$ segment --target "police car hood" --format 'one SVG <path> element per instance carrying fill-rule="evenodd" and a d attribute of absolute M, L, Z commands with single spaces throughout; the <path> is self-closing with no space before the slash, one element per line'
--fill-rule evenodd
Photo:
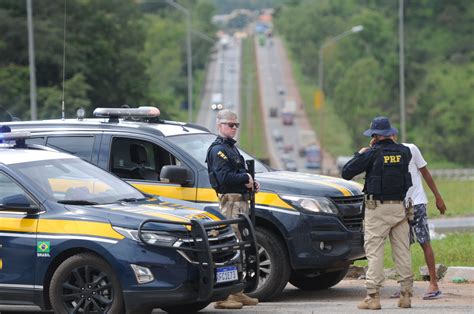
<path fill-rule="evenodd" d="M 263 191 L 269 191 L 269 190 L 278 194 L 293 195 L 320 196 L 334 197 L 353 196 L 357 196 L 362 195 L 362 185 L 358 183 L 334 177 L 299 172 L 279 171 L 269 171 L 271 172 L 258 173 L 256 177 L 260 183 Z"/>
<path fill-rule="evenodd" d="M 202 222 L 223 220 L 223 216 L 216 211 L 212 211 L 208 212 L 204 211 L 205 207 L 194 203 L 165 198 L 149 199 L 145 201 L 133 202 L 123 202 L 108 204 L 91 206 L 87 206 L 87 210 L 84 206 L 71 205 L 67 205 L 67 208 L 72 211 L 79 211 L 91 217 L 99 217 L 103 219 L 107 219 L 112 225 L 136 230 L 142 222 L 148 219 L 160 220 L 164 223 L 147 224 L 147 228 L 166 231 L 177 230 L 185 230 L 185 226 L 178 224 L 167 224 L 167 222 L 178 222 L 189 223 L 193 218 Z"/>

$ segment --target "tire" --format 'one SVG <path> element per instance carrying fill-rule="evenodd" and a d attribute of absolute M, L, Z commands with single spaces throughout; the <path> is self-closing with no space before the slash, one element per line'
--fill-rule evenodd
<path fill-rule="evenodd" d="M 185 313 L 194 313 L 198 312 L 206 307 L 211 303 L 209 302 L 197 302 L 195 303 L 188 304 L 182 305 L 172 306 L 161 308 L 165 311 L 169 313 L 180 313 L 178 314 Z"/>
<path fill-rule="evenodd" d="M 290 279 L 290 283 L 296 287 L 302 290 L 309 291 L 321 290 L 330 288 L 338 283 L 344 278 L 350 268 L 348 266 L 347 268 L 337 271 L 325 273 L 321 275 L 317 276 L 313 276 L 300 274 L 297 273 L 292 275 Z"/>
<path fill-rule="evenodd" d="M 71 257 L 66 260 L 56 269 L 51 280 L 50 293 L 50 301 L 55 313 L 70 313 L 74 312 L 83 313 L 89 312 L 98 313 L 123 313 L 124 309 L 124 304 L 121 285 L 117 277 L 112 269 L 104 260 L 93 254 L 89 253 L 82 253 Z"/>
<path fill-rule="evenodd" d="M 291 272 L 290 263 L 285 245 L 271 232 L 265 229 L 258 229 L 258 226 L 256 230 L 257 247 L 258 249 L 260 277 L 257 289 L 250 293 L 247 294 L 260 300 L 258 301 L 269 301 L 280 295 L 282 291 L 288 282 Z"/>

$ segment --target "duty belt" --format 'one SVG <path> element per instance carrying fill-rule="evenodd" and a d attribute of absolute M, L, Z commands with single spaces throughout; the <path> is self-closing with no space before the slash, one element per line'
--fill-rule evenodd
<path fill-rule="evenodd" d="M 403 200 L 395 200 L 384 198 L 383 196 L 371 195 L 365 195 L 365 200 L 368 201 L 368 200 L 373 201 L 377 201 L 381 203 L 394 204 L 399 204 L 403 203 Z"/>
<path fill-rule="evenodd" d="M 221 199 L 221 197 L 227 194 L 229 194 L 240 195 L 241 197 L 240 201 L 249 201 L 250 199 L 250 195 L 247 193 L 243 194 L 239 193 L 219 193 L 218 196 L 219 199 Z"/>

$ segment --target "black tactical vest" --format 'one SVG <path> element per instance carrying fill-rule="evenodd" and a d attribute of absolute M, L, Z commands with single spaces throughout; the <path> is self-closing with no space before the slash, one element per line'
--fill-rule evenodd
<path fill-rule="evenodd" d="M 411 153 L 408 147 L 395 143 L 384 143 L 375 148 L 375 152 L 368 170 L 365 185 L 366 194 L 373 195 L 376 199 L 383 200 L 404 200 L 407 191 L 412 184 L 411 177 L 408 167 L 411 157 Z"/>
<path fill-rule="evenodd" d="M 223 138 L 218 137 L 210 146 L 207 152 L 206 163 L 209 163 L 209 155 L 211 151 L 214 146 L 220 146 L 220 148 L 228 159 L 228 163 L 232 169 L 236 172 L 241 172 L 246 173 L 245 163 L 244 158 L 240 154 L 236 147 L 231 147 L 227 144 Z M 211 186 L 216 192 L 221 194 L 232 193 L 240 193 L 242 194 L 247 192 L 247 188 L 241 184 L 237 186 L 231 185 L 224 185 L 220 183 L 221 174 L 211 170 L 208 164 L 208 171 L 209 179 Z"/>

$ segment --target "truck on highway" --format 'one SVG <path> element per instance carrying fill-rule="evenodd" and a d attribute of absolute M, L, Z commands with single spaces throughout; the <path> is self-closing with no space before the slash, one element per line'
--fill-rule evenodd
<path fill-rule="evenodd" d="M 298 152 L 300 157 L 305 157 L 307 147 L 316 143 L 316 136 L 314 131 L 312 130 L 300 130 L 298 134 L 299 145 L 297 146 L 299 147 Z"/>
<path fill-rule="evenodd" d="M 213 93 L 211 99 L 211 109 L 214 110 L 220 110 L 224 108 L 223 104 L 223 100 L 222 93 Z"/>
<path fill-rule="evenodd" d="M 283 107 L 281 112 L 282 122 L 285 125 L 293 125 L 295 112 L 296 112 L 296 102 L 293 100 L 286 100 Z"/>

